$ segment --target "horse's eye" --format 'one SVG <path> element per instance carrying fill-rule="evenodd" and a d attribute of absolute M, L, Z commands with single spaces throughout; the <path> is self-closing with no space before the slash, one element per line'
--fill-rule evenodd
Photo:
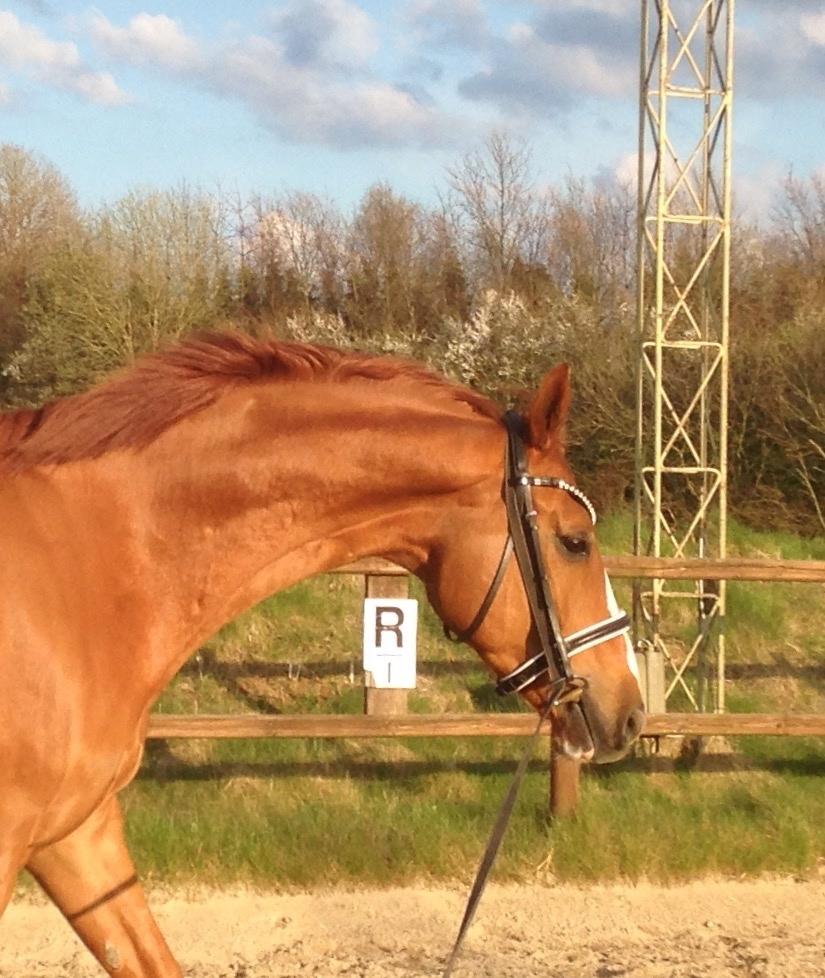
<path fill-rule="evenodd" d="M 559 535 L 558 540 L 565 553 L 570 556 L 583 558 L 589 555 L 590 549 L 590 541 L 587 536 L 569 535 Z"/>

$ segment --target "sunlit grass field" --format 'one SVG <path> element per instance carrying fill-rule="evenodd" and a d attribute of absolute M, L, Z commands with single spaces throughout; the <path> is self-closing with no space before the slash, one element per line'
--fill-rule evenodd
<path fill-rule="evenodd" d="M 388 884 L 422 880 L 465 880 L 470 877 L 523 742 L 516 739 L 152 741 L 138 778 L 123 794 L 131 846 L 142 875 L 157 881 L 220 884 L 243 882 L 277 889 L 339 884 Z M 825 857 L 825 741 L 811 739 L 742 738 L 692 763 L 643 751 L 619 764 L 587 770 L 577 817 L 548 825 L 546 744 L 537 750 L 496 869 L 498 879 L 542 880 L 680 879 L 708 874 L 815 873 Z M 364 706 L 360 678 L 361 579 L 325 575 L 278 595 L 229 625 L 190 662 L 157 707 L 166 712 L 359 713 Z M 730 710 L 825 710 L 825 589 L 818 585 L 729 585 L 727 698 Z M 439 623 L 422 602 L 419 645 L 419 688 L 410 696 L 410 710 L 423 712 L 520 709 L 515 699 L 499 700 L 473 651 L 444 642 Z M 735 553 L 825 560 L 825 540 L 761 533 L 733 525 L 730 549 Z M 630 520 L 623 516 L 605 520 L 601 535 L 604 551 L 628 552 Z M 627 585 L 619 582 L 620 600 L 628 600 Z"/>

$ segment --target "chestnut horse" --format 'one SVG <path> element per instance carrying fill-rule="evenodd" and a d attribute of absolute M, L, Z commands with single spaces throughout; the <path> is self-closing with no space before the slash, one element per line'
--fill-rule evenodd
<path fill-rule="evenodd" d="M 147 358 L 86 393 L 0 417 L 0 913 L 22 866 L 30 870 L 107 972 L 121 976 L 180 976 L 180 971 L 149 911 L 126 847 L 117 794 L 133 778 L 140 762 L 149 708 L 188 656 L 225 623 L 258 600 L 309 576 L 371 554 L 389 558 L 419 576 L 444 624 L 460 632 L 477 612 L 498 564 L 508 524 L 502 498 L 504 428 L 494 403 L 409 363 L 232 333 L 202 337 Z M 606 617 L 607 595 L 590 515 L 569 491 L 536 493 L 541 546 L 560 626 L 567 635 Z M 641 730 L 641 700 L 622 637 L 612 637 L 578 655 L 575 672 L 584 679 L 589 735 L 572 721 L 572 705 L 554 709 L 554 735 L 565 750 L 606 761 L 620 756 Z M 492 672 L 502 677 L 535 651 L 536 639 L 521 578 L 512 563 L 471 642 Z M 562 446 L 570 395 L 566 366 L 548 372 L 522 419 L 530 471 L 572 481 Z M 521 692 L 537 710 L 547 705 L 549 681 L 544 675 Z"/>

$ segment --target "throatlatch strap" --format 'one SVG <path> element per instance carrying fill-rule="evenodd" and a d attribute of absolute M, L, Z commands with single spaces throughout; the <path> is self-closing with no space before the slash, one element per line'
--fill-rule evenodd
<path fill-rule="evenodd" d="M 506 539 L 493 580 L 474 618 L 466 628 L 457 633 L 453 633 L 445 623 L 443 627 L 445 636 L 451 641 L 458 643 L 467 641 L 476 631 L 486 616 L 497 595 L 513 553 L 513 540 L 509 530 Z"/>

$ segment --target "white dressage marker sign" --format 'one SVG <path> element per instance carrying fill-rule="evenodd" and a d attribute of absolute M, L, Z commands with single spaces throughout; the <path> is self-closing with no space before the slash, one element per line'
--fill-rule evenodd
<path fill-rule="evenodd" d="M 416 684 L 416 651 L 418 603 L 415 599 L 379 598 L 364 599 L 363 663 L 365 671 L 371 674 L 373 688 L 414 689 Z"/>

